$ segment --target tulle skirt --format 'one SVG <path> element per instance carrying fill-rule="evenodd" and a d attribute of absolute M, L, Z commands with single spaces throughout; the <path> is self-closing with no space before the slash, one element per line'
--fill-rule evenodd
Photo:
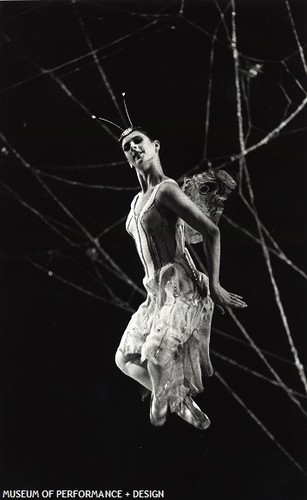
<path fill-rule="evenodd" d="M 132 316 L 120 342 L 119 349 L 126 355 L 130 355 L 135 363 L 141 364 L 149 361 L 160 368 L 161 380 L 158 387 L 155 391 L 155 398 L 162 400 L 167 399 L 171 411 L 177 410 L 187 394 L 195 395 L 203 390 L 202 376 L 211 376 L 213 372 L 209 352 L 210 335 L 213 310 L 213 303 L 209 293 L 208 280 L 206 275 L 196 270 L 193 275 L 187 265 L 183 262 L 167 264 L 156 272 L 152 278 L 143 281 L 147 292 L 147 298 Z"/>

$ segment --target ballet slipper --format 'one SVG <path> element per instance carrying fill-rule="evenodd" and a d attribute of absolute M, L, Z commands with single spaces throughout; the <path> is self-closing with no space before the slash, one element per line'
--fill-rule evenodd
<path fill-rule="evenodd" d="M 204 413 L 201 410 L 192 398 L 191 396 L 187 395 L 181 403 L 178 409 L 175 411 L 179 417 L 180 417 L 188 423 L 201 430 L 205 430 L 209 427 L 211 423 L 209 417 Z"/>

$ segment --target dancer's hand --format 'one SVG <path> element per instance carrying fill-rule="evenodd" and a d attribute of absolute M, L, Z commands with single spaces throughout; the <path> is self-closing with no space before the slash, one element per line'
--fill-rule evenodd
<path fill-rule="evenodd" d="M 226 291 L 221 285 L 217 284 L 210 287 L 210 292 L 212 300 L 213 300 L 220 312 L 224 313 L 224 307 L 239 308 L 246 308 L 247 304 L 242 300 L 242 296 Z"/>

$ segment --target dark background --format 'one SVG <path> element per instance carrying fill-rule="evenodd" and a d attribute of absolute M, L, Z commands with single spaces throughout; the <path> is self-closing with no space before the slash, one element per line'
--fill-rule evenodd
<path fill-rule="evenodd" d="M 123 110 L 120 94 L 125 90 L 132 121 L 150 126 L 161 141 L 161 155 L 166 174 L 178 179 L 203 159 L 212 34 L 218 26 L 212 77 L 211 110 L 206 159 L 238 176 L 239 165 L 229 158 L 239 152 L 234 64 L 226 32 L 220 24 L 220 13 L 214 0 L 186 0 L 183 15 L 178 17 L 181 1 L 89 1 L 1 2 L 1 14 L 1 256 L 1 487 L 13 489 L 79 488 L 96 489 L 166 489 L 166 498 L 199 500 L 246 499 L 299 500 L 306 497 L 306 478 L 254 421 L 215 376 L 205 383 L 205 392 L 196 400 L 212 419 L 211 429 L 201 433 L 171 414 L 163 430 L 150 426 L 148 401 L 141 402 L 137 384 L 123 376 L 114 365 L 114 352 L 132 311 L 101 299 L 111 299 L 104 283 L 134 310 L 143 297 L 106 268 L 108 262 L 97 254 L 84 229 L 94 237 L 126 215 L 135 191 L 90 189 L 86 185 L 136 187 L 135 175 L 124 162 L 115 139 L 89 116 L 95 113 L 125 126 L 111 96 L 112 91 Z M 240 69 L 248 99 L 252 126 L 247 145 L 255 144 L 293 112 L 305 97 L 306 77 L 284 0 L 236 1 L 236 19 Z M 306 113 L 304 109 L 278 136 L 246 157 L 259 216 L 286 255 L 300 268 L 304 269 L 306 241 Z M 223 243 L 221 279 L 224 286 L 243 295 L 250 307 L 236 314 L 257 345 L 293 362 L 260 246 L 222 219 L 220 223 Z M 215 368 L 295 460 L 306 469 L 306 439 L 304 415 L 282 390 L 212 355 Z M 306 354 L 306 286 L 304 277 L 272 254 L 272 265 L 295 344 L 303 361 Z M 244 339 L 230 317 L 215 315 L 212 349 L 270 378 L 270 372 L 250 348 L 219 334 L 218 329 L 237 339 Z M 98 239 L 101 245 L 127 275 L 141 287 L 142 269 L 122 221 Z M 225 214 L 257 236 L 256 223 L 236 192 L 227 203 Z M 270 362 L 290 388 L 304 392 L 293 364 L 269 356 Z M 306 1 L 289 0 L 294 21 L 303 49 L 306 43 Z M 90 52 L 85 33 L 96 52 L 104 72 L 104 81 Z M 52 174 L 84 186 L 67 184 L 40 174 Z M 248 79 L 248 70 L 260 63 L 260 73 Z M 231 34 L 231 10 L 224 17 Z M 244 127 L 248 110 L 243 103 Z M 68 209 L 80 224 L 72 222 Z M 227 2 L 217 4 L 224 11 Z"/>

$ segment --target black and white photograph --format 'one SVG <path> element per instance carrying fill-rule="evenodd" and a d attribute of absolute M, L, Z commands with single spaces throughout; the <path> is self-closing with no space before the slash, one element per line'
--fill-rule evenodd
<path fill-rule="evenodd" d="M 0 185 L 1 277 L 0 284 L 1 352 L 0 498 L 30 499 L 164 498 L 170 500 L 304 500 L 307 494 L 307 346 L 306 337 L 307 315 L 307 203 L 307 3 L 303 0 L 8 0 L 0 2 Z"/>

